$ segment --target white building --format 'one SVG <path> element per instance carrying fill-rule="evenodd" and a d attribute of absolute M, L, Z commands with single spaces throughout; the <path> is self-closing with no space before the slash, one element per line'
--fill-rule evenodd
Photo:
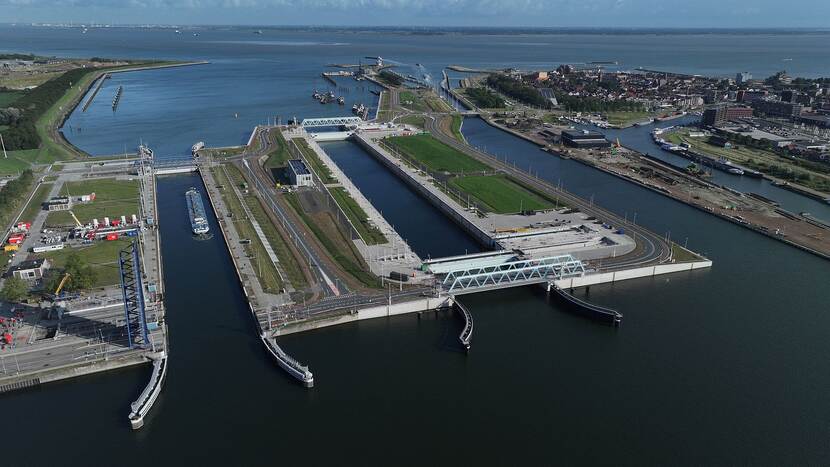
<path fill-rule="evenodd" d="M 298 187 L 305 186 L 313 186 L 312 176 L 310 172 L 303 161 L 299 159 L 293 159 L 288 161 L 289 173 L 291 184 Z"/>

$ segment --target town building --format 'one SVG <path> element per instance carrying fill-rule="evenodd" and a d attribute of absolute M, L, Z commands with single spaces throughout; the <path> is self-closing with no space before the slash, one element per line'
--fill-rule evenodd
<path fill-rule="evenodd" d="M 798 103 L 790 102 L 763 100 L 757 100 L 752 103 L 753 109 L 770 117 L 790 118 L 799 116 L 803 109 L 803 105 Z"/>
<path fill-rule="evenodd" d="M 44 203 L 44 207 L 49 211 L 64 211 L 72 209 L 72 203 L 71 198 L 67 197 L 54 197 Z"/>
<path fill-rule="evenodd" d="M 736 78 L 735 80 L 736 84 L 741 85 L 748 83 L 752 78 L 752 74 L 748 72 L 740 72 L 736 74 Z"/>

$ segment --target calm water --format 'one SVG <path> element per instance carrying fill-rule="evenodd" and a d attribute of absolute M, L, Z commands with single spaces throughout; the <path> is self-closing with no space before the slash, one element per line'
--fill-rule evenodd
<path fill-rule="evenodd" d="M 195 243 L 188 231 L 182 192 L 199 181 L 191 175 L 160 179 L 159 190 L 171 347 L 169 380 L 143 431 L 130 432 L 125 414 L 149 375 L 147 367 L 100 375 L 4 396 L 0 401 L 7 422 L 0 431 L 10 443 L 4 461 L 16 465 L 117 463 L 286 464 L 433 465 L 520 464 L 609 465 L 821 465 L 830 457 L 827 389 L 830 385 L 830 324 L 827 262 L 571 161 L 561 160 L 493 128 L 467 120 L 463 129 L 468 140 L 595 201 L 660 233 L 667 232 L 716 261 L 711 270 L 591 287 L 590 300 L 619 309 L 626 317 L 617 331 L 562 312 L 536 288 L 464 298 L 477 320 L 472 352 L 465 356 L 456 344 L 461 321 L 448 312 L 369 321 L 282 338 L 287 350 L 311 366 L 318 384 L 312 391 L 301 388 L 268 360 L 256 338 L 221 238 Z M 284 75 L 274 77 L 295 83 L 270 90 L 282 103 L 296 99 L 298 107 L 275 108 L 270 114 L 289 115 L 312 109 L 307 83 L 326 62 L 377 54 L 434 68 L 464 59 L 464 64 L 544 63 L 554 55 L 576 54 L 581 50 L 557 39 L 555 46 L 501 46 L 495 37 L 440 37 L 299 35 L 293 41 L 350 45 L 274 45 L 275 38 L 216 31 L 202 33 L 200 41 L 219 36 L 209 47 L 188 37 L 171 46 L 168 32 L 111 31 L 93 41 L 72 31 L 27 30 L 18 35 L 0 27 L 0 44 L 7 49 L 73 55 L 164 56 L 254 65 L 238 73 L 254 72 L 261 61 L 281 62 Z M 467 240 L 414 201 L 399 207 L 369 187 L 388 184 L 390 193 L 404 196 L 383 170 L 350 145 L 328 146 L 343 167 L 421 251 L 462 251 Z M 690 38 L 620 38 L 595 36 L 580 59 L 613 59 L 619 42 L 637 40 L 643 47 L 624 49 L 641 62 L 663 67 L 733 67 L 754 70 L 738 52 L 696 62 L 707 44 Z M 191 113 L 225 115 L 247 98 L 248 88 L 227 80 L 214 80 L 223 97 L 212 108 L 183 94 L 180 106 Z M 193 137 L 164 136 L 175 119 L 160 112 L 159 122 L 144 122 L 143 138 L 172 148 L 189 147 Z M 238 127 L 216 123 L 212 143 L 246 137 Z M 708 51 L 722 52 L 727 45 L 763 48 L 770 40 L 737 37 Z M 211 80 L 211 65 L 180 70 L 194 81 Z M 123 142 L 102 133 L 101 153 L 122 151 Z M 806 54 L 823 44 L 802 38 L 782 38 L 783 44 L 801 43 Z M 775 66 L 772 52 L 754 66 Z M 540 41 L 536 36 L 506 38 L 507 42 Z M 420 230 L 400 218 L 424 218 Z M 781 53 L 796 58 L 802 49 L 795 46 Z M 265 117 L 239 115 L 253 123 Z M 672 44 L 679 48 L 670 56 L 664 52 Z M 86 133 L 90 146 L 100 139 Z"/>

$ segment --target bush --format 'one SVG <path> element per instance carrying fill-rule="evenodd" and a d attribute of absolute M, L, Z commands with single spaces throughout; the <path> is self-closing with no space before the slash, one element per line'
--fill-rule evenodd
<path fill-rule="evenodd" d="M 5 301 L 14 303 L 19 302 L 26 298 L 28 294 L 28 285 L 22 280 L 15 277 L 9 277 L 5 282 L 3 287 L 0 291 L 0 299 Z"/>

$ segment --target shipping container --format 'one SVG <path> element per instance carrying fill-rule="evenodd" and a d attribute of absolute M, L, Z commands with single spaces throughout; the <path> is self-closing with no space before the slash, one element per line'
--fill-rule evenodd
<path fill-rule="evenodd" d="M 19 250 L 19 245 L 11 244 L 6 244 L 8 245 L 4 245 L 4 252 L 17 251 Z"/>
<path fill-rule="evenodd" d="M 106 235 L 106 240 L 109 241 L 117 240 L 119 237 L 117 233 L 110 233 Z"/>
<path fill-rule="evenodd" d="M 125 232 L 125 235 L 131 237 L 135 237 L 138 235 L 138 231 L 136 230 L 130 230 Z"/>

